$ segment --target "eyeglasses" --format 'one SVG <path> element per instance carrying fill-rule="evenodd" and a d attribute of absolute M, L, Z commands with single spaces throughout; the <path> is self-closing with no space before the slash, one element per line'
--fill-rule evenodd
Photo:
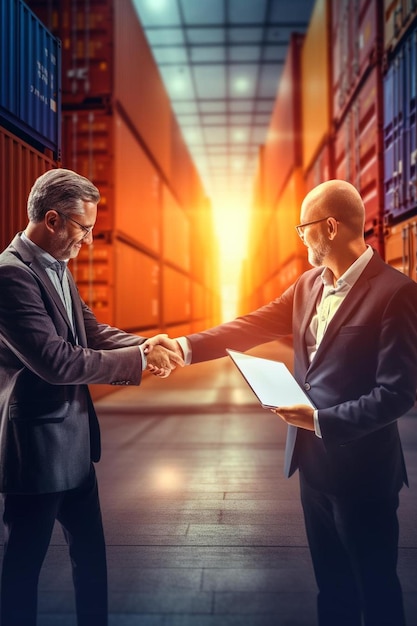
<path fill-rule="evenodd" d="M 296 229 L 299 236 L 302 237 L 303 235 L 304 228 L 310 225 L 312 225 L 326 220 L 332 217 L 333 216 L 327 216 L 322 218 L 308 222 L 295 226 Z M 338 223 L 339 223 L 337 219 L 336 221 Z"/>
<path fill-rule="evenodd" d="M 83 239 L 85 238 L 92 233 L 94 227 L 92 226 L 86 226 L 80 223 L 76 220 L 61 212 L 55 209 L 56 213 L 58 213 L 63 218 L 73 222 L 81 228 L 84 232 Z"/>

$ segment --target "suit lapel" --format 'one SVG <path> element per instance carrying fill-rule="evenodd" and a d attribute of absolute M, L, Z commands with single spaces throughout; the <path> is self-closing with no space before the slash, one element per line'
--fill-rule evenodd
<path fill-rule="evenodd" d="M 309 364 L 309 359 L 307 349 L 306 334 L 312 318 L 315 312 L 318 300 L 322 291 L 323 285 L 321 278 L 321 272 L 316 277 L 311 288 L 308 285 L 308 293 L 305 298 L 306 304 L 304 309 L 302 318 L 299 325 L 300 331 L 299 335 L 300 345 L 298 349 L 298 353 L 303 355 L 305 369 L 307 369 Z"/>
<path fill-rule="evenodd" d="M 53 302 L 68 326 L 72 336 L 73 334 L 72 326 L 71 324 L 66 310 L 61 298 L 57 292 L 43 266 L 33 254 L 31 248 L 22 241 L 20 235 L 16 235 L 11 245 L 18 253 L 22 260 L 36 275 L 41 282 Z"/>
<path fill-rule="evenodd" d="M 77 333 L 78 342 L 82 347 L 87 347 L 87 339 L 85 329 L 84 319 L 82 311 L 81 302 L 80 297 L 71 272 L 67 270 L 69 284 L 72 302 L 75 328 Z"/>
<path fill-rule="evenodd" d="M 378 272 L 378 266 L 381 260 L 375 255 L 368 264 L 359 278 L 347 295 L 336 312 L 333 318 L 329 324 L 311 365 L 316 365 L 325 354 L 327 349 L 331 344 L 335 337 L 339 332 L 341 327 L 363 304 L 366 300 L 366 297 L 370 287 L 370 278 Z"/>

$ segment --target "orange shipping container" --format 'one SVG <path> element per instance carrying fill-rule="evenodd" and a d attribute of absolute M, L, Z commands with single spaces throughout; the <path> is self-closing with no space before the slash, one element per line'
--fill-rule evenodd
<path fill-rule="evenodd" d="M 162 254 L 164 260 L 168 261 L 186 271 L 190 272 L 190 228 L 189 217 L 180 206 L 168 188 L 164 184 L 162 192 L 162 235 L 163 233 Z"/>
<path fill-rule="evenodd" d="M 93 245 L 83 247 L 77 259 L 71 263 L 71 269 L 82 297 L 94 312 L 100 321 L 134 332 L 158 326 L 160 317 L 159 296 L 160 283 L 159 276 L 159 264 L 157 260 L 125 242 L 116 238 L 111 244 L 95 239 Z"/>
<path fill-rule="evenodd" d="M 27 211 L 27 199 L 31 188 L 36 178 L 45 172 L 58 166 L 55 161 L 35 149 L 5 129 L 0 126 L 0 249 L 2 250 L 6 247 L 17 232 L 25 228 L 28 222 Z"/>
<path fill-rule="evenodd" d="M 301 55 L 302 71 L 302 87 L 301 91 L 302 105 L 303 159 L 304 170 L 308 170 L 324 141 L 330 132 L 332 115 L 330 100 L 331 96 L 330 89 L 331 76 L 330 49 L 330 0 L 316 0 L 309 26 L 304 42 Z"/>
<path fill-rule="evenodd" d="M 417 268 L 416 264 L 417 252 L 417 217 L 413 217 L 386 229 L 384 245 L 385 245 L 385 261 L 414 280 L 417 280 Z"/>
<path fill-rule="evenodd" d="M 63 115 L 63 166 L 68 167 L 91 179 L 100 190 L 101 196 L 95 230 L 96 234 L 112 231 L 123 235 L 152 252 L 160 252 L 160 177 L 137 138 L 126 124 L 124 119 L 117 109 L 112 115 L 99 110 L 85 111 L 66 111 Z"/>
<path fill-rule="evenodd" d="M 287 56 L 280 81 L 276 100 L 262 155 L 263 175 L 263 199 L 266 206 L 272 209 L 278 196 L 286 182 L 292 170 L 296 167 L 300 167 L 302 158 L 301 145 L 302 141 L 301 132 L 301 75 L 300 54 L 304 36 L 300 34 L 292 34 Z"/>
<path fill-rule="evenodd" d="M 183 323 L 190 320 L 191 312 L 191 286 L 189 276 L 180 272 L 168 266 L 164 266 L 162 274 L 162 294 L 163 319 L 165 325 L 169 325 Z"/>

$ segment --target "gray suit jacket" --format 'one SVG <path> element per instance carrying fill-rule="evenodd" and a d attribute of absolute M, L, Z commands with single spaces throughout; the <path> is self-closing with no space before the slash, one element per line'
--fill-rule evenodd
<path fill-rule="evenodd" d="M 88 476 L 91 460 L 96 461 L 100 458 L 100 435 L 98 422 L 87 385 L 91 383 L 124 384 L 140 384 L 142 371 L 141 355 L 137 346 L 145 339 L 99 323 L 92 312 L 80 298 L 72 277 L 69 276 L 78 344 L 76 344 L 65 308 L 49 277 L 28 246 L 17 236 L 0 257 L 0 491 L 4 493 L 46 493 L 73 489 Z"/>
<path fill-rule="evenodd" d="M 285 458 L 285 474 L 290 475 L 299 467 L 312 487 L 334 494 L 368 498 L 395 494 L 407 479 L 396 420 L 410 409 L 415 402 L 417 383 L 417 284 L 383 262 L 375 252 L 370 262 L 335 314 L 311 364 L 308 359 L 305 335 L 322 288 L 321 269 L 313 269 L 307 272 L 279 298 L 259 309 L 234 321 L 188 337 L 192 345 L 193 363 L 225 355 L 225 347 L 244 350 L 286 335 L 293 334 L 294 350 L 294 373 L 298 382 L 307 392 L 319 412 L 322 440 L 310 431 L 289 426 Z"/>

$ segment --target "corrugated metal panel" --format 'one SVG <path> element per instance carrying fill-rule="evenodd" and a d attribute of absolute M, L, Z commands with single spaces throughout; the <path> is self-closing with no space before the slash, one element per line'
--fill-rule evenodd
<path fill-rule="evenodd" d="M 406 54 L 406 77 L 405 81 L 406 87 L 406 106 L 405 129 L 406 138 L 405 145 L 406 149 L 405 166 L 405 173 L 406 205 L 409 210 L 417 210 L 417 102 L 417 23 L 413 31 L 408 36 L 405 44 Z"/>
<path fill-rule="evenodd" d="M 167 266 L 163 266 L 162 274 L 163 288 L 163 316 L 164 324 L 169 325 L 182 323 L 190 319 L 191 309 L 191 284 L 189 276 L 173 269 Z"/>
<path fill-rule="evenodd" d="M 101 200 L 99 205 L 95 233 L 114 231 L 125 236 L 152 252 L 159 253 L 161 248 L 160 235 L 161 231 L 160 212 L 160 178 L 157 171 L 147 156 L 137 138 L 116 110 L 112 115 L 101 110 L 76 110 L 63 112 L 63 165 L 77 171 L 94 182 L 101 192 Z"/>
<path fill-rule="evenodd" d="M 333 141 L 328 138 L 325 142 L 318 155 L 304 176 L 305 182 L 304 188 L 306 193 L 319 184 L 335 177 L 334 174 L 334 164 L 333 145 Z"/>
<path fill-rule="evenodd" d="M 113 226 L 116 212 L 114 194 L 114 118 L 100 110 L 76 110 L 63 112 L 63 133 L 62 162 L 63 166 L 74 170 L 88 178 L 100 189 L 101 199 L 98 210 L 95 232 L 99 233 L 111 230 Z"/>
<path fill-rule="evenodd" d="M 385 221 L 389 222 L 401 219 L 417 209 L 417 152 L 416 109 L 417 55 L 417 28 L 401 41 L 403 42 L 397 48 L 384 77 L 384 159 L 385 205 L 384 209 Z"/>
<path fill-rule="evenodd" d="M 330 83 L 330 22 L 330 0 L 316 0 L 309 26 L 302 49 L 302 118 L 303 140 L 303 168 L 308 170 L 320 147 L 330 132 L 331 122 Z"/>
<path fill-rule="evenodd" d="M 162 258 L 183 270 L 190 272 L 190 267 L 191 263 L 190 252 L 191 238 L 189 218 L 166 186 L 163 186 L 162 201 L 162 235 L 163 239 L 162 252 Z"/>
<path fill-rule="evenodd" d="M 300 211 L 302 202 L 305 195 L 303 175 L 301 169 L 297 169 L 292 174 L 277 204 L 276 211 L 274 214 L 274 227 L 277 233 L 277 241 L 275 254 L 279 271 L 286 265 L 293 256 L 302 255 L 305 253 L 305 248 L 295 229 L 296 224 L 300 222 Z"/>
<path fill-rule="evenodd" d="M 333 17 L 332 38 L 333 60 L 333 77 L 332 81 L 333 103 L 333 117 L 337 125 L 343 115 L 360 83 L 370 69 L 381 60 L 382 50 L 380 43 L 381 39 L 382 25 L 381 4 L 379 0 L 364 0 L 352 2 L 345 0 L 341 3 L 337 0 L 333 0 L 332 5 Z"/>
<path fill-rule="evenodd" d="M 292 34 L 286 60 L 281 76 L 276 100 L 265 142 L 263 153 L 263 198 L 266 205 L 272 208 L 288 177 L 293 169 L 301 166 L 302 154 L 301 115 L 301 73 L 300 54 L 304 36 L 299 34 Z"/>
<path fill-rule="evenodd" d="M 398 45 L 412 23 L 414 18 L 417 14 L 417 5 L 415 0 L 384 0 L 384 44 L 386 51 L 390 51 Z"/>
<path fill-rule="evenodd" d="M 417 280 L 416 270 L 417 248 L 417 219 L 414 217 L 389 227 L 386 231 L 385 238 L 385 258 L 386 262 L 413 279 Z"/>
<path fill-rule="evenodd" d="M 160 312 L 159 305 L 159 262 L 129 244 L 117 239 L 110 243 L 95 239 L 93 244 L 82 248 L 76 260 L 71 262 L 71 269 L 82 297 L 94 312 L 99 321 L 133 331 L 158 325 Z M 131 287 L 137 285 L 137 289 Z"/>
<path fill-rule="evenodd" d="M 1 2 L 0 23 L 0 47 L 2 63 L 0 82 L 0 116 L 6 124 L 11 125 L 12 130 L 37 148 L 44 147 L 54 152 L 59 158 L 60 144 L 60 92 L 61 84 L 60 61 L 60 42 L 50 33 L 21 0 L 11 0 Z"/>
<path fill-rule="evenodd" d="M 383 214 L 382 149 L 382 130 L 381 82 L 379 69 L 376 65 L 351 103 L 350 107 L 335 135 L 335 176 L 348 181 L 356 186 L 364 199 L 366 214 L 365 228 L 366 232 L 379 228 L 382 222 Z"/>
<path fill-rule="evenodd" d="M 62 44 L 62 86 L 63 96 L 66 104 L 82 104 L 89 100 L 98 98 L 109 97 L 112 91 L 113 57 L 112 31 L 113 29 L 112 0 L 28 0 L 27 3 L 47 27 L 60 37 Z"/>
<path fill-rule="evenodd" d="M 384 195 L 385 201 L 384 206 L 385 220 L 390 221 L 405 212 L 405 195 L 404 172 L 405 151 L 404 138 L 405 106 L 404 61 L 403 49 L 400 49 L 383 79 L 384 99 L 384 122 L 383 126 L 384 140 Z"/>
<path fill-rule="evenodd" d="M 56 162 L 36 150 L 28 144 L 0 126 L 0 249 L 6 247 L 17 232 L 25 228 L 28 222 L 27 211 L 27 197 L 34 182 L 40 175 L 57 166 Z"/>
<path fill-rule="evenodd" d="M 161 78 L 155 61 L 136 13 L 130 0 L 118 0 L 113 3 L 115 25 L 114 26 L 114 88 L 113 97 L 120 103 L 131 123 L 139 132 L 148 149 L 169 181 L 171 177 L 171 108 L 169 99 Z"/>

